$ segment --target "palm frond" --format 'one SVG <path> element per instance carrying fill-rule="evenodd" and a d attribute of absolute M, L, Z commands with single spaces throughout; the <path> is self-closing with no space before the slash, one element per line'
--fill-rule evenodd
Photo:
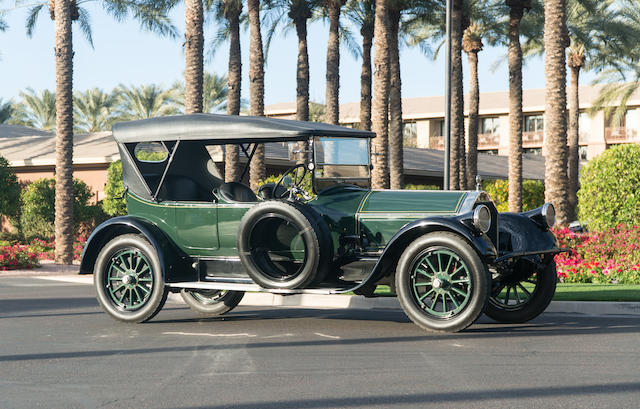
<path fill-rule="evenodd" d="M 26 22 L 25 24 L 26 28 L 26 32 L 28 37 L 32 37 L 38 17 L 40 12 L 43 8 L 45 4 L 41 4 L 33 7 L 28 10 Z"/>

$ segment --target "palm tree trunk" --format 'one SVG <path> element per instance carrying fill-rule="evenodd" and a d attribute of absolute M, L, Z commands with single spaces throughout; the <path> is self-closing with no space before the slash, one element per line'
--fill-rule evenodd
<path fill-rule="evenodd" d="M 241 11 L 241 3 L 238 11 L 235 10 L 227 16 L 230 34 L 229 64 L 227 114 L 232 115 L 239 115 L 241 103 L 241 53 L 239 31 L 239 18 Z M 237 145 L 226 145 L 225 150 L 225 181 L 229 182 L 236 181 L 240 177 L 239 160 L 239 153 Z"/>
<path fill-rule="evenodd" d="M 260 24 L 260 0 L 248 0 L 247 4 L 250 28 L 250 56 L 249 60 L 250 98 L 250 107 L 251 115 L 256 116 L 264 116 L 264 58 Z M 265 180 L 266 174 L 264 155 L 264 144 L 258 144 L 250 165 L 250 185 L 253 190 L 257 190 L 260 181 Z"/>
<path fill-rule="evenodd" d="M 361 83 L 360 117 L 360 129 L 367 130 L 371 130 L 372 91 L 372 79 L 371 56 L 371 51 L 373 43 L 373 36 L 363 32 L 363 44 L 362 48 L 363 54 L 362 58 Z"/>
<path fill-rule="evenodd" d="M 522 212 L 522 207 L 522 127 L 523 119 L 522 96 L 522 52 L 519 39 L 520 33 L 519 29 L 524 10 L 520 5 L 510 6 L 509 35 L 508 57 L 509 73 L 509 113 L 510 135 L 509 162 L 509 212 Z"/>
<path fill-rule="evenodd" d="M 204 13 L 202 0 L 185 0 L 185 111 L 187 114 L 196 113 L 201 113 L 203 108 L 203 46 L 204 42 L 203 25 L 203 17 Z"/>
<path fill-rule="evenodd" d="M 461 55 L 462 49 L 462 37 L 463 33 L 462 26 L 462 0 L 454 0 L 452 11 L 452 35 L 451 46 L 452 52 L 451 57 L 452 73 L 451 78 L 453 90 L 452 94 L 451 111 L 450 178 L 450 189 L 457 190 L 464 188 L 464 182 L 460 178 L 461 157 L 460 152 L 464 150 L 464 101 L 463 90 L 462 59 Z"/>
<path fill-rule="evenodd" d="M 56 184 L 55 211 L 55 262 L 62 264 L 71 264 L 73 259 L 73 246 L 74 234 L 73 211 L 74 194 L 73 189 L 73 100 L 72 96 L 73 84 L 73 54 L 72 31 L 71 0 L 55 0 L 55 15 L 54 25 L 55 29 L 56 81 Z"/>
<path fill-rule="evenodd" d="M 309 121 L 309 63 L 307 45 L 307 17 L 295 18 L 295 23 L 298 40 L 297 78 L 296 119 L 302 121 Z"/>
<path fill-rule="evenodd" d="M 340 55 L 339 50 L 340 43 L 339 38 L 339 21 L 341 9 L 343 4 L 342 0 L 330 0 L 328 5 L 329 23 L 329 33 L 326 66 L 326 99 L 325 122 L 335 124 L 339 124 L 339 83 L 340 79 L 339 72 Z"/>
<path fill-rule="evenodd" d="M 546 147 L 545 170 L 545 200 L 552 203 L 556 210 L 557 223 L 564 226 L 569 220 L 568 207 L 567 159 L 566 88 L 566 48 L 569 44 L 566 23 L 566 0 L 545 0 L 544 5 L 544 35 L 546 88 L 545 93 L 545 139 Z"/>
<path fill-rule="evenodd" d="M 389 88 L 389 71 L 388 26 L 388 6 L 386 1 L 377 1 L 375 11 L 374 38 L 375 44 L 373 90 L 372 117 L 372 129 L 377 135 L 373 140 L 372 159 L 373 168 L 372 175 L 372 187 L 376 189 L 387 189 L 389 185 L 388 154 L 388 110 Z"/>
<path fill-rule="evenodd" d="M 580 66 L 572 66 L 571 69 L 572 74 L 571 79 L 569 97 L 569 118 L 568 141 L 568 176 L 569 196 L 568 200 L 569 210 L 569 217 L 574 220 L 576 216 L 577 198 L 577 193 L 579 185 L 579 82 Z"/>
<path fill-rule="evenodd" d="M 467 159 L 467 189 L 471 189 L 475 185 L 475 181 L 477 173 L 478 145 L 478 136 L 479 120 L 478 116 L 479 110 L 479 91 L 478 68 L 478 51 L 468 52 L 468 58 L 470 75 L 469 106 L 468 148 Z"/>
<path fill-rule="evenodd" d="M 404 187 L 403 174 L 403 132 L 400 65 L 398 37 L 401 14 L 401 10 L 389 7 L 389 59 L 390 79 L 389 102 L 389 151 L 390 189 L 401 189 Z"/>

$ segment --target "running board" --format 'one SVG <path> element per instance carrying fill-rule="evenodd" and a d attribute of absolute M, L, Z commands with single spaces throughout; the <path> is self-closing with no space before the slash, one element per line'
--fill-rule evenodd
<path fill-rule="evenodd" d="M 318 288 L 296 289 L 270 289 L 261 287 L 256 284 L 242 284 L 234 283 L 212 282 L 179 282 L 175 283 L 166 283 L 166 287 L 180 289 L 184 288 L 191 289 L 210 289 L 236 291 L 251 292 L 264 292 L 284 295 L 305 294 L 318 294 L 322 295 L 337 294 L 348 292 L 355 287 L 343 288 Z"/>

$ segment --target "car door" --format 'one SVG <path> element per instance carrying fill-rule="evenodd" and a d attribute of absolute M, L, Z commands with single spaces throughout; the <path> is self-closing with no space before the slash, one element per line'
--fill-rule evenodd
<path fill-rule="evenodd" d="M 219 248 L 217 204 L 212 202 L 193 202 L 185 203 L 178 202 L 175 206 L 175 224 L 176 234 L 179 240 L 179 244 L 190 256 L 204 256 L 211 255 L 215 250 Z"/>

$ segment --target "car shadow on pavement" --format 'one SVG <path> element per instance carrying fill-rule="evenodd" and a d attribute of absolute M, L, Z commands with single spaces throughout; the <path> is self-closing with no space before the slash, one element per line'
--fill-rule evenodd
<path fill-rule="evenodd" d="M 450 404 L 457 402 L 471 404 L 476 408 L 482 401 L 499 401 L 530 398 L 556 398 L 560 396 L 604 396 L 625 393 L 640 393 L 640 382 L 620 382 L 618 383 L 604 383 L 570 386 L 559 385 L 554 387 L 549 386 L 520 388 L 509 388 L 500 390 L 488 389 L 465 391 L 412 394 L 388 394 L 347 397 L 304 399 L 285 401 L 269 402 L 259 401 L 248 403 L 219 405 L 213 406 L 182 407 L 181 409 L 199 409 L 203 408 L 216 409 L 265 409 L 270 408 L 287 409 L 310 408 L 363 407 L 386 407 L 414 405 L 433 404 Z"/>

